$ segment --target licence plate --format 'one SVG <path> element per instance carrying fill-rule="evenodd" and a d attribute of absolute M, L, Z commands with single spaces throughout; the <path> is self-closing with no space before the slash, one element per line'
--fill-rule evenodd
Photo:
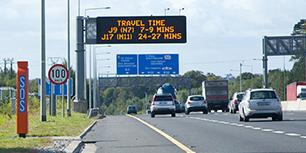
<path fill-rule="evenodd" d="M 258 102 L 257 105 L 260 106 L 266 106 L 270 104 L 267 102 Z"/>

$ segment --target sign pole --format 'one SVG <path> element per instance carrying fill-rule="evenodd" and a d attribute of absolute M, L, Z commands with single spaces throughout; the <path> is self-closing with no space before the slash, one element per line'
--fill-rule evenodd
<path fill-rule="evenodd" d="M 61 86 L 62 98 L 62 117 L 65 117 L 65 108 L 64 95 L 64 85 L 66 84 L 62 84 Z M 68 98 L 68 95 L 67 96 Z"/>

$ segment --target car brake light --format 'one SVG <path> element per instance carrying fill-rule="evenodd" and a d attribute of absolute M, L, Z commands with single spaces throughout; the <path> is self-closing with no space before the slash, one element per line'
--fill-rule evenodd
<path fill-rule="evenodd" d="M 187 104 L 191 105 L 191 102 L 189 101 L 188 100 Z"/>
<path fill-rule="evenodd" d="M 236 100 L 234 100 L 234 102 L 236 105 L 238 101 Z"/>

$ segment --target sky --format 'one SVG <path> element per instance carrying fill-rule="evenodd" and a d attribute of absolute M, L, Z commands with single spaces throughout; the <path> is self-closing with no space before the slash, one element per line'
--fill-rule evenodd
<path fill-rule="evenodd" d="M 230 73 L 236 76 L 239 74 L 239 63 L 243 63 L 242 70 L 244 72 L 262 73 L 262 61 L 253 59 L 262 59 L 262 38 L 265 36 L 273 36 L 290 35 L 294 25 L 301 19 L 305 18 L 305 12 L 306 0 L 157 0 L 81 0 L 81 10 L 80 14 L 84 15 L 86 9 L 100 7 L 111 7 L 111 9 L 105 10 L 87 11 L 86 14 L 91 17 L 104 16 L 157 16 L 165 15 L 165 9 L 170 8 L 166 13 L 168 15 L 179 15 L 179 9 L 184 8 L 181 12 L 181 15 L 185 15 L 187 19 L 187 44 L 163 44 L 113 45 L 110 47 L 101 47 L 96 51 L 99 52 L 98 59 L 104 59 L 109 58 L 109 61 L 97 61 L 98 73 L 104 74 L 107 73 L 115 73 L 116 69 L 116 54 L 150 54 L 177 53 L 180 57 L 180 75 L 191 70 L 197 70 L 201 71 L 205 74 L 209 72 L 217 75 L 224 76 Z M 30 79 L 36 78 L 40 77 L 41 53 L 41 1 L 37 0 L 0 0 L 1 4 L 0 9 L 0 45 L 0 66 L 3 70 L 3 58 L 14 58 L 14 62 L 23 60 L 29 61 Z M 67 0 L 46 0 L 46 46 L 47 70 L 52 64 L 50 57 L 56 57 L 67 58 Z M 76 57 L 75 50 L 76 46 L 75 29 L 75 22 L 78 11 L 78 5 L 77 0 L 71 0 L 71 64 L 75 69 L 76 65 Z M 269 69 L 284 69 L 282 68 L 291 69 L 293 64 L 290 60 L 290 56 L 285 57 L 282 56 L 278 57 L 269 57 L 268 62 Z M 111 54 L 104 54 L 109 51 Z M 16 70 L 16 63 L 14 67 Z"/>

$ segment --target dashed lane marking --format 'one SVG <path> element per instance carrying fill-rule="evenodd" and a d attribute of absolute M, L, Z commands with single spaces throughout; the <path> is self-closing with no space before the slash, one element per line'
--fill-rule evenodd
<path fill-rule="evenodd" d="M 187 147 L 182 143 L 172 137 L 159 129 L 148 123 L 135 116 L 134 116 L 127 114 L 127 116 L 135 119 L 147 126 L 167 139 L 171 142 L 173 143 L 181 149 L 187 153 L 196 153 Z"/>
<path fill-rule="evenodd" d="M 262 129 L 262 131 L 267 132 L 271 132 L 275 130 L 270 129 Z"/>
<path fill-rule="evenodd" d="M 273 133 L 280 134 L 284 134 L 286 132 L 282 131 L 273 131 Z"/>
<path fill-rule="evenodd" d="M 248 129 L 259 130 L 263 131 L 264 132 L 271 132 L 277 134 L 283 134 L 287 136 L 298 137 L 303 138 L 301 139 L 306 139 L 306 136 L 302 136 L 301 134 L 295 133 L 291 133 L 283 131 L 276 130 L 263 128 L 259 127 L 255 127 L 247 125 L 236 123 L 232 122 L 234 123 L 229 122 L 216 120 L 212 119 L 201 118 L 197 117 L 188 117 L 194 119 L 199 120 L 215 123 L 227 125 L 239 127 L 243 127 Z"/>
<path fill-rule="evenodd" d="M 290 133 L 285 133 L 285 135 L 290 136 L 296 136 L 300 137 L 301 135 L 302 134 Z"/>

